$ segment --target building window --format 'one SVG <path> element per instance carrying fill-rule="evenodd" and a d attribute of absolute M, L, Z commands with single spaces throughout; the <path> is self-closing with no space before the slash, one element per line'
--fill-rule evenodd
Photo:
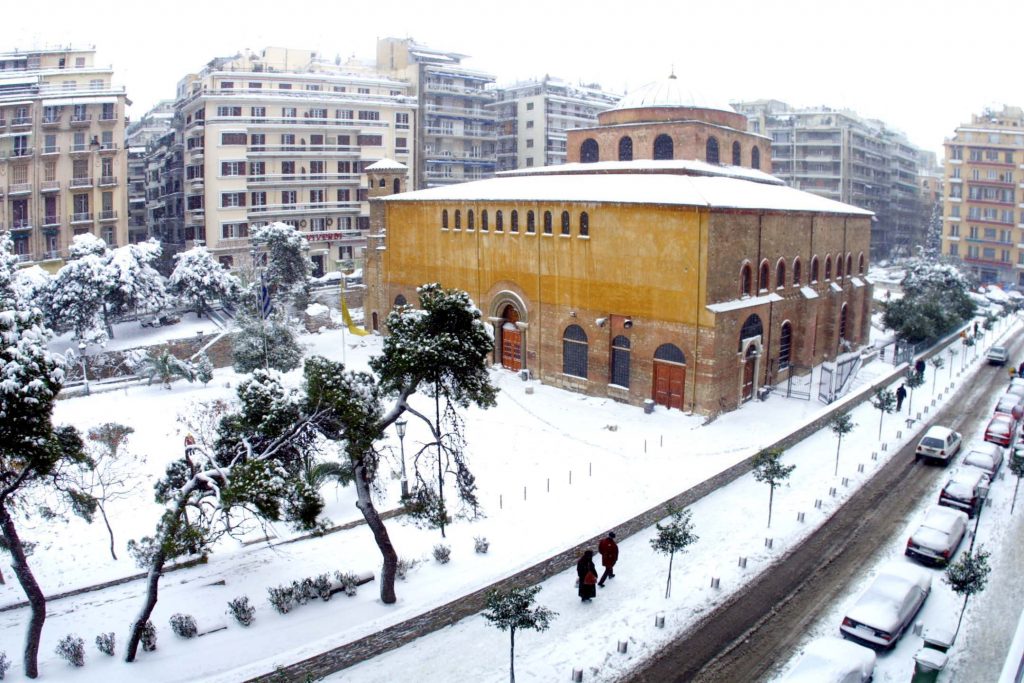
<path fill-rule="evenodd" d="M 534 107 L 534 103 L 532 102 L 527 102 L 526 105 L 526 110 L 533 110 Z"/>
<path fill-rule="evenodd" d="M 535 233 L 535 217 L 534 212 L 531 210 L 527 212 L 527 227 L 526 232 L 530 234 Z"/>
<path fill-rule="evenodd" d="M 221 176 L 242 176 L 246 175 L 246 161 L 226 161 L 221 163 Z"/>
<path fill-rule="evenodd" d="M 844 272 L 844 262 L 843 258 L 840 253 L 836 258 L 836 279 L 842 279 Z"/>
<path fill-rule="evenodd" d="M 633 146 L 632 139 L 628 136 L 624 136 L 619 141 L 618 157 L 620 161 L 629 161 L 633 160 Z"/>
<path fill-rule="evenodd" d="M 561 215 L 561 235 L 570 235 L 570 215 L 568 211 L 563 211 Z"/>
<path fill-rule="evenodd" d="M 720 163 L 719 144 L 715 137 L 709 137 L 706 143 L 706 162 L 716 164 Z"/>
<path fill-rule="evenodd" d="M 526 122 L 526 128 L 529 129 L 534 127 L 534 121 L 531 120 Z"/>
<path fill-rule="evenodd" d="M 358 120 L 365 121 L 377 121 L 380 119 L 380 115 L 379 111 L 358 110 Z"/>
<path fill-rule="evenodd" d="M 467 212 L 467 230 L 475 230 L 475 218 L 474 211 L 470 209 Z"/>
<path fill-rule="evenodd" d="M 754 146 L 751 151 L 751 168 L 760 170 L 760 152 L 758 147 Z"/>
<path fill-rule="evenodd" d="M 545 235 L 552 235 L 552 213 L 549 211 L 545 211 L 543 215 L 543 229 Z"/>
<path fill-rule="evenodd" d="M 777 263 L 776 270 L 776 288 L 779 289 L 785 287 L 785 271 L 786 273 L 785 262 L 781 257 Z"/>
<path fill-rule="evenodd" d="M 769 265 L 766 259 L 761 264 L 759 270 L 759 291 L 767 291 L 769 287 Z"/>
<path fill-rule="evenodd" d="M 740 296 L 749 296 L 752 292 L 752 269 L 750 263 L 744 263 L 741 269 Z"/>
<path fill-rule="evenodd" d="M 357 135 L 357 144 L 360 146 L 376 146 L 378 147 L 383 145 L 383 139 L 382 135 Z"/>
<path fill-rule="evenodd" d="M 839 340 L 847 340 L 848 320 L 848 306 L 845 302 L 841 308 L 839 324 Z"/>
<path fill-rule="evenodd" d="M 293 190 L 282 190 L 281 193 L 281 203 L 284 205 L 295 205 L 297 202 L 297 191 Z"/>
<path fill-rule="evenodd" d="M 588 339 L 584 330 L 579 325 L 570 325 L 565 330 L 563 336 L 563 374 L 586 379 L 588 374 Z"/>
<path fill-rule="evenodd" d="M 242 106 L 217 106 L 217 117 L 242 117 Z"/>
<path fill-rule="evenodd" d="M 619 334 L 612 341 L 611 376 L 611 384 L 626 388 L 629 388 L 630 376 L 630 342 L 628 338 Z"/>
<path fill-rule="evenodd" d="M 398 294 L 394 300 L 394 308 L 396 308 L 408 305 L 407 299 L 402 294 Z"/>
<path fill-rule="evenodd" d="M 830 255 L 826 255 L 825 264 L 824 276 L 826 281 L 831 279 L 832 273 L 832 261 Z"/>
<path fill-rule="evenodd" d="M 512 210 L 510 216 L 510 232 L 517 233 L 519 229 L 518 210 Z"/>
<path fill-rule="evenodd" d="M 817 256 L 813 256 L 811 261 L 811 265 L 810 282 L 813 284 L 818 282 L 819 276 L 819 262 Z"/>
<path fill-rule="evenodd" d="M 461 230 L 461 210 L 455 210 L 454 215 L 454 230 Z"/>
<path fill-rule="evenodd" d="M 741 152 L 740 145 L 738 141 L 734 141 L 732 145 L 732 165 L 737 166 L 741 166 Z"/>
<path fill-rule="evenodd" d="M 865 257 L 863 253 L 860 253 L 859 256 L 858 266 L 858 270 L 859 274 L 863 275 L 865 270 Z"/>
<path fill-rule="evenodd" d="M 246 206 L 246 192 L 226 192 L 222 194 L 222 200 L 221 207 L 227 208 L 234 207 L 242 207 Z"/>
<path fill-rule="evenodd" d="M 792 324 L 787 321 L 782 324 L 780 332 L 780 339 L 778 355 L 778 364 L 780 369 L 788 368 L 790 365 L 792 341 Z"/>
<path fill-rule="evenodd" d="M 534 140 L 532 139 L 527 139 L 526 142 L 526 148 L 533 148 L 534 146 Z"/>
<path fill-rule="evenodd" d="M 738 351 L 742 352 L 744 341 L 754 338 L 760 337 L 763 333 L 763 328 L 761 320 L 758 315 L 754 314 L 748 317 L 741 328 Z"/>
<path fill-rule="evenodd" d="M 409 129 L 409 113 L 395 113 L 395 129 Z"/>
<path fill-rule="evenodd" d="M 670 136 L 666 134 L 661 134 L 654 140 L 653 157 L 656 160 L 670 160 L 674 158 L 674 147 L 673 142 Z"/>
<path fill-rule="evenodd" d="M 226 132 L 221 134 L 221 145 L 245 145 L 247 142 L 247 135 L 243 132 L 226 133 Z"/>
<path fill-rule="evenodd" d="M 449 229 L 449 218 L 447 209 L 442 210 L 442 229 Z"/>
<path fill-rule="evenodd" d="M 580 236 L 589 236 L 589 217 L 587 212 L 581 212 L 579 220 L 579 232 Z"/>
<path fill-rule="evenodd" d="M 852 254 L 847 254 L 846 261 L 846 275 L 851 277 L 852 273 Z"/>
<path fill-rule="evenodd" d="M 580 154 L 580 161 L 583 163 L 593 163 L 599 161 L 599 147 L 597 142 L 592 138 L 588 138 L 581 143 Z"/>
<path fill-rule="evenodd" d="M 488 222 L 488 214 L 487 210 L 481 210 L 481 231 L 484 232 L 488 231 L 489 227 Z"/>

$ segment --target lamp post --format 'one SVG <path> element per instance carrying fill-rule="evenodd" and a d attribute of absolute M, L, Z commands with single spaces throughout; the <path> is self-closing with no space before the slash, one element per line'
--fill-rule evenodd
<path fill-rule="evenodd" d="M 82 368 L 85 391 L 86 395 L 90 395 L 90 390 L 87 372 L 86 354 L 87 346 L 86 341 L 80 341 L 78 345 L 80 352 L 80 360 Z"/>
<path fill-rule="evenodd" d="M 400 440 L 401 462 L 401 495 L 404 500 L 408 495 L 408 485 L 406 473 L 406 468 L 404 454 L 404 438 L 406 433 L 407 421 L 401 418 L 395 421 L 396 430 Z"/>

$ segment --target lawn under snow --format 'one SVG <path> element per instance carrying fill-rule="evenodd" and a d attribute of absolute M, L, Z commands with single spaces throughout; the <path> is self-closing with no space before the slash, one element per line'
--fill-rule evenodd
<path fill-rule="evenodd" d="M 495 409 L 467 411 L 466 435 L 486 517 L 476 522 L 459 521 L 447 530 L 453 561 L 442 567 L 429 558 L 441 534 L 395 519 L 387 523 L 400 557 L 424 559 L 397 588 L 398 604 L 380 604 L 375 582 L 361 588 L 357 596 L 301 606 L 288 615 L 277 615 L 266 601 L 266 588 L 327 571 L 377 571 L 380 557 L 366 526 L 288 545 L 221 543 L 207 565 L 166 574 L 153 618 L 159 632 L 159 648 L 130 666 L 119 659 L 128 626 L 143 601 L 142 581 L 51 602 L 41 650 L 42 676 L 77 681 L 237 681 L 351 641 L 459 597 L 602 532 L 741 460 L 827 410 L 821 403 L 771 396 L 767 402 L 751 402 L 701 428 L 702 418 L 658 409 L 652 416 L 613 401 L 569 393 L 496 370 L 493 377 L 502 390 Z M 610 680 L 620 675 L 808 533 L 849 493 L 833 476 L 835 439 L 826 429 L 787 452 L 785 461 L 798 464 L 788 487 L 777 492 L 772 530 L 766 530 L 768 488 L 747 476 L 691 506 L 698 542 L 677 563 L 672 599 L 664 600 L 666 558 L 651 553 L 648 531 L 623 540 L 617 575 L 591 605 L 578 602 L 572 569 L 545 583 L 538 601 L 560 613 L 548 633 L 517 635 L 517 673 L 523 681 L 567 679 L 572 668 L 586 669 L 585 680 Z M 172 390 L 140 386 L 58 402 L 55 418 L 85 429 L 112 419 L 135 427 L 128 449 L 140 457 L 136 495 L 111 506 L 120 560 L 110 559 L 105 528 L 75 519 L 57 527 L 23 523 L 23 537 L 38 544 L 30 561 L 45 592 L 51 594 L 138 572 L 124 550 L 125 540 L 152 533 L 161 508 L 152 501 L 152 484 L 168 462 L 181 456 L 182 435 L 175 418 L 197 402 L 230 397 L 240 377 L 226 368 L 206 387 L 177 382 Z M 416 672 L 416 680 L 503 680 L 507 675 L 507 637 L 477 616 L 344 672 L 338 681 L 391 681 L 398 672 Z M 869 459 L 878 448 L 878 413 L 866 404 L 853 411 L 857 429 L 843 441 L 840 472 L 854 487 L 882 462 Z M 380 347 L 379 337 L 358 338 L 333 332 L 303 338 L 311 350 L 360 368 Z M 19 658 L 27 609 L 0 612 L 0 646 L 13 660 Z M 177 611 L 194 615 L 201 627 L 228 620 L 228 629 L 189 642 L 172 635 L 167 619 Z M 360 519 L 352 490 L 329 487 L 327 515 L 338 524 Z M 57 641 L 70 631 L 85 638 L 86 667 L 76 671 L 53 653 Z M 255 624 L 244 629 L 224 614 L 227 601 L 244 593 L 257 607 Z M 899 417 L 886 415 L 883 431 L 891 453 L 912 437 Z M 115 631 L 119 657 L 107 658 L 92 646 L 95 634 Z M 0 608 L 24 599 L 8 570 L 8 584 L 0 586 Z M 854 390 L 893 368 L 877 361 L 862 369 Z M 409 459 L 427 433 L 411 420 L 404 448 Z M 397 503 L 398 481 L 385 475 L 386 495 L 378 507 L 388 510 Z M 917 395 L 913 408 L 920 411 L 932 389 L 932 368 Z M 487 555 L 473 553 L 473 537 L 486 536 L 492 545 Z M 392 435 L 391 472 L 398 472 L 398 440 Z M 617 640 L 631 641 L 627 655 L 616 655 Z M 667 629 L 654 629 L 656 613 L 665 613 Z M 294 534 L 282 524 L 271 529 L 281 539 Z M 22 680 L 19 661 L 7 679 Z M 939 387 L 950 382 L 946 369 L 939 371 Z M 710 577 L 720 577 L 721 590 L 709 589 Z M 740 555 L 749 557 L 745 571 L 736 566 Z M 775 538 L 773 550 L 763 548 L 767 534 Z M 806 512 L 807 523 L 796 523 L 796 512 Z M 829 487 L 838 487 L 838 499 L 827 496 Z M 825 501 L 821 511 L 812 506 L 817 497 Z"/>

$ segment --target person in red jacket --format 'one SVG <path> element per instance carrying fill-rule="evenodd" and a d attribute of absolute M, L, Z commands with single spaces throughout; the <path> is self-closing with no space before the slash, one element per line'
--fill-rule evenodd
<path fill-rule="evenodd" d="M 618 547 L 615 541 L 616 534 L 610 531 L 606 537 L 599 542 L 598 550 L 601 555 L 604 571 L 597 585 L 603 587 L 606 580 L 615 576 L 613 569 L 618 557 Z"/>

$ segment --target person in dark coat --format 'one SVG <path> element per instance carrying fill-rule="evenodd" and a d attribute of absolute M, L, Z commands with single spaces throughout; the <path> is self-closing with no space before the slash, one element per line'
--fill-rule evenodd
<path fill-rule="evenodd" d="M 614 539 L 616 535 L 614 532 L 609 532 L 606 538 L 602 539 L 599 544 L 598 549 L 602 559 L 602 564 L 604 567 L 604 571 L 597 585 L 603 587 L 606 580 L 615 576 L 614 571 L 614 566 L 618 557 L 618 546 Z"/>
<path fill-rule="evenodd" d="M 1018 368 L 1018 376 L 1022 378 L 1024 378 L 1024 361 L 1022 361 Z"/>
<path fill-rule="evenodd" d="M 583 554 L 577 564 L 578 582 L 578 594 L 583 602 L 588 602 L 596 596 L 596 586 L 598 575 L 593 560 L 593 550 L 587 550 Z"/>
<path fill-rule="evenodd" d="M 907 396 L 907 391 L 905 385 L 901 384 L 896 391 L 895 394 L 897 401 L 896 412 L 901 412 L 902 404 Z"/>
<path fill-rule="evenodd" d="M 926 367 L 925 361 L 922 359 L 918 359 L 915 364 L 915 369 L 917 374 L 923 379 Z"/>

